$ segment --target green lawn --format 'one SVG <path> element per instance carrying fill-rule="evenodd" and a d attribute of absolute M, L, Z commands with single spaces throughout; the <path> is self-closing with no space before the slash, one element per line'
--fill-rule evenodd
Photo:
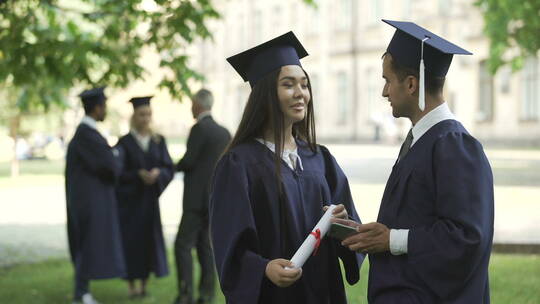
<path fill-rule="evenodd" d="M 20 265 L 0 270 L 0 303 L 16 304 L 21 303 L 69 303 L 71 298 L 72 282 L 72 269 L 70 263 L 66 260 L 52 260 L 35 264 Z M 510 303 L 514 304 L 527 303 L 538 303 L 540 296 L 540 255 L 509 255 L 493 254 L 490 270 L 491 296 L 492 303 Z M 91 287 L 96 298 L 104 303 L 133 303 L 135 302 L 127 300 L 125 283 L 119 280 L 94 281 Z M 149 287 L 150 297 L 135 303 L 172 303 L 176 292 L 175 286 L 176 282 L 173 274 L 163 279 L 152 279 Z M 358 285 L 346 287 L 350 303 L 366 303 L 367 264 L 362 268 L 361 281 Z M 224 303 L 223 297 L 220 293 L 216 303 Z"/>
<path fill-rule="evenodd" d="M 63 160 L 53 160 L 37 159 L 35 160 L 23 160 L 19 161 L 20 167 L 20 175 L 54 175 L 63 174 L 65 165 Z M 11 163 L 9 162 L 0 162 L 0 177 L 10 177 Z"/>

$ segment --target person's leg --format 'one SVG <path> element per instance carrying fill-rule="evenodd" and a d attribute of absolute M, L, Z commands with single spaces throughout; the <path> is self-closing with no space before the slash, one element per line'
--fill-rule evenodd
<path fill-rule="evenodd" d="M 147 286 L 148 278 L 143 278 L 142 280 L 141 278 L 140 295 L 140 296 L 145 297 L 147 294 L 146 288 Z"/>
<path fill-rule="evenodd" d="M 199 289 L 199 297 L 202 303 L 209 303 L 213 299 L 215 290 L 215 268 L 213 254 L 210 242 L 208 219 L 202 219 L 203 226 L 202 224 L 196 245 L 198 258 L 201 268 L 201 275 Z"/>
<path fill-rule="evenodd" d="M 194 215 L 186 211 L 183 215 L 175 241 L 175 255 L 179 295 L 179 299 L 178 303 L 191 303 L 193 298 L 193 265 L 191 251 L 195 244 L 197 239 L 197 228 L 199 225 L 199 219 Z"/>
<path fill-rule="evenodd" d="M 80 272 L 76 268 L 75 271 L 75 287 L 74 298 L 77 302 L 81 300 L 83 295 L 89 293 L 89 280 L 84 278 L 83 277 Z"/>
<path fill-rule="evenodd" d="M 136 286 L 136 281 L 132 279 L 129 279 L 128 282 L 128 288 L 129 286 L 128 296 L 131 298 L 137 297 L 138 293 Z"/>

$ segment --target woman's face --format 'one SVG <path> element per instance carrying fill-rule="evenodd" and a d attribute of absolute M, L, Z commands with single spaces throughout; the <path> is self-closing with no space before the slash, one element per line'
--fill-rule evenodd
<path fill-rule="evenodd" d="M 135 107 L 134 114 L 134 120 L 133 118 L 134 127 L 138 130 L 145 131 L 149 130 L 152 117 L 152 111 L 149 105 L 143 105 L 136 108 Z"/>
<path fill-rule="evenodd" d="M 296 65 L 288 65 L 282 67 L 278 77 L 277 90 L 280 107 L 284 115 L 285 123 L 295 123 L 304 119 L 306 115 L 309 101 L 310 103 L 311 96 L 308 87 L 308 80 L 306 75 L 301 67 Z"/>

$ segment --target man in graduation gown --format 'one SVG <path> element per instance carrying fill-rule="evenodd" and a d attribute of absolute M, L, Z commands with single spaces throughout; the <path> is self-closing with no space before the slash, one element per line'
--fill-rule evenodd
<path fill-rule="evenodd" d="M 386 81 L 382 95 L 390 102 L 394 117 L 408 117 L 413 125 L 402 147 L 386 186 L 376 223 L 357 225 L 359 233 L 343 241 L 352 250 L 369 253 L 370 269 L 368 288 L 368 299 L 370 303 L 490 303 L 488 267 L 492 244 L 494 214 L 493 181 L 491 168 L 481 145 L 451 113 L 442 95 L 443 86 L 453 55 L 470 53 L 413 23 L 383 20 L 397 29 L 383 57 L 383 77 Z"/>
<path fill-rule="evenodd" d="M 67 227 L 70 253 L 75 270 L 75 288 L 74 303 L 96 303 L 89 291 L 89 280 L 122 277 L 125 273 L 114 186 L 119 174 L 119 164 L 115 158 L 115 154 L 105 139 L 96 128 L 96 121 L 103 121 L 106 115 L 106 98 L 102 88 L 84 91 L 80 96 L 84 106 L 85 116 L 78 127 L 75 134 L 68 147 L 65 173 L 67 212 Z"/>
<path fill-rule="evenodd" d="M 175 245 L 175 253 L 179 294 L 174 303 L 182 304 L 193 302 L 193 265 L 191 253 L 192 248 L 196 248 L 199 262 L 201 267 L 201 274 L 198 304 L 210 303 L 214 296 L 215 284 L 215 269 L 209 237 L 208 209 L 209 197 L 209 185 L 217 161 L 232 137 L 226 129 L 215 122 L 211 115 L 211 110 L 213 103 L 213 96 L 211 92 L 205 89 L 201 89 L 194 96 L 192 100 L 192 113 L 197 122 L 192 128 L 189 135 L 185 154 L 176 166 L 176 170 L 184 172 L 183 214 L 176 238 Z"/>

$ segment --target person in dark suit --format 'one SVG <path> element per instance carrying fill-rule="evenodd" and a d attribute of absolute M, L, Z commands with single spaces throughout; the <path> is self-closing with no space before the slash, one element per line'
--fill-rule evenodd
<path fill-rule="evenodd" d="M 213 95 L 209 90 L 201 89 L 192 97 L 192 113 L 197 122 L 192 128 L 188 137 L 186 153 L 178 163 L 176 169 L 185 173 L 184 178 L 183 214 L 175 242 L 175 253 L 179 294 L 174 303 L 180 304 L 193 303 L 193 266 L 191 254 L 192 247 L 196 247 L 199 262 L 201 266 L 201 275 L 198 304 L 211 302 L 214 295 L 215 278 L 213 256 L 209 239 L 208 214 L 209 192 L 209 186 L 216 162 L 225 149 L 231 138 L 230 134 L 226 129 L 215 122 L 211 115 L 211 110 L 213 103 Z"/>
<path fill-rule="evenodd" d="M 70 253 L 75 271 L 75 284 L 74 303 L 93 304 L 98 303 L 89 292 L 89 280 L 121 277 L 125 276 L 125 269 L 115 194 L 115 183 L 119 175 L 120 167 L 115 152 L 96 128 L 96 122 L 105 120 L 106 113 L 106 98 L 103 88 L 84 91 L 80 96 L 84 105 L 86 115 L 82 120 L 68 146 L 66 164 L 65 177 L 67 212 L 67 228 Z"/>
<path fill-rule="evenodd" d="M 152 111 L 150 104 L 151 97 L 137 97 L 131 99 L 134 111 L 131 121 L 131 129 L 129 133 L 119 139 L 117 147 L 122 157 L 123 168 L 117 188 L 117 195 L 119 210 L 119 217 L 126 263 L 127 276 L 130 298 L 146 296 L 146 285 L 150 272 L 153 272 L 156 277 L 162 277 L 168 275 L 168 269 L 165 246 L 160 215 L 159 198 L 174 176 L 174 166 L 169 154 L 164 137 L 154 132 L 151 127 Z M 140 283 L 140 288 L 135 286 L 138 279 Z"/>

